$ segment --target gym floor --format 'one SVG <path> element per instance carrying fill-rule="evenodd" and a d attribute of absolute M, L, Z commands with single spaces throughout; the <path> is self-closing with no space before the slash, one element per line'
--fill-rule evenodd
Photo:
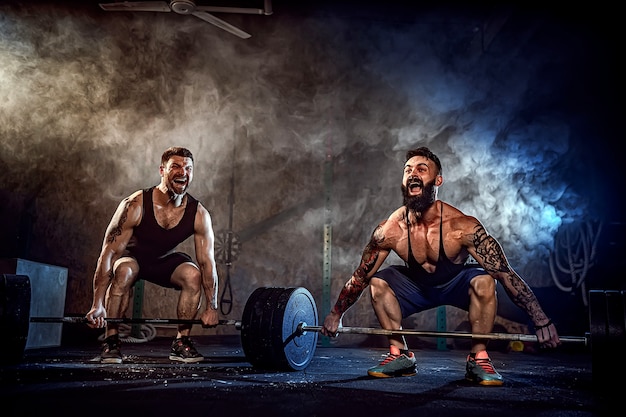
<path fill-rule="evenodd" d="M 203 362 L 195 364 L 171 363 L 168 358 L 171 337 L 157 337 L 145 343 L 126 343 L 121 346 L 125 362 L 119 366 L 98 363 L 99 342 L 26 350 L 22 362 L 2 366 L 0 374 L 2 387 L 0 399 L 2 416 L 34 416 L 47 415 L 109 417 L 147 415 L 170 416 L 321 416 L 353 415 L 408 416 L 428 415 L 445 416 L 583 416 L 608 415 L 612 408 L 608 395 L 592 374 L 592 356 L 589 349 L 563 347 L 550 351 L 496 349 L 489 352 L 496 368 L 506 380 L 502 387 L 486 387 L 473 385 L 464 379 L 466 350 L 453 347 L 441 350 L 435 344 L 409 341 L 418 359 L 418 375 L 411 377 L 374 379 L 366 374 L 368 368 L 378 363 L 387 351 L 379 343 L 329 344 L 318 343 L 309 365 L 302 371 L 270 372 L 256 369 L 247 361 L 238 336 L 203 336 L 194 338 L 197 348 L 206 357 Z"/>

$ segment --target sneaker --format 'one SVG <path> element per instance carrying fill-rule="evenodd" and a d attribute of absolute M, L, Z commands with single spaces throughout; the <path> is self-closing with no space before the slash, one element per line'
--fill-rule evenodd
<path fill-rule="evenodd" d="M 466 372 L 465 379 L 475 382 L 481 385 L 496 386 L 501 386 L 503 383 L 503 378 L 495 369 L 486 351 L 481 351 L 476 354 L 475 359 L 472 359 L 468 354 L 466 366 Z"/>
<path fill-rule="evenodd" d="M 382 378 L 404 376 L 412 376 L 416 375 L 416 360 L 414 354 L 411 352 L 407 354 L 401 354 L 399 349 L 392 345 L 389 352 L 384 360 L 378 365 L 373 367 L 368 370 L 368 375 Z"/>
<path fill-rule="evenodd" d="M 169 357 L 170 360 L 183 362 L 186 363 L 194 363 L 203 361 L 204 357 L 200 354 L 196 350 L 193 343 L 189 337 L 184 336 L 181 338 L 175 339 L 172 344 L 171 351 Z"/>
<path fill-rule="evenodd" d="M 102 344 L 102 351 L 100 357 L 100 362 L 108 364 L 122 364 L 122 357 L 120 347 L 120 340 L 118 334 L 107 337 Z"/>

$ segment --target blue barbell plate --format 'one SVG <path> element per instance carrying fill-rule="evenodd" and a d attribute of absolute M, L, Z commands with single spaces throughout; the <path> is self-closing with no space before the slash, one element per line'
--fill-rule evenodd
<path fill-rule="evenodd" d="M 300 332 L 299 327 L 300 323 L 304 323 L 313 325 L 317 325 L 318 321 L 318 315 L 316 306 L 313 298 L 310 292 L 302 287 L 286 291 L 289 295 L 283 318 L 282 335 L 283 347 L 285 358 L 290 368 L 297 370 L 305 369 L 309 364 L 313 357 L 318 338 L 318 332 Z"/>

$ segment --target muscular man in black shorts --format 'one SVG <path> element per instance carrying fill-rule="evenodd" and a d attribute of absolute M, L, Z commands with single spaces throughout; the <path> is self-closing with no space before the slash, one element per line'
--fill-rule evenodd
<path fill-rule="evenodd" d="M 101 363 L 122 363 L 118 324 L 107 322 L 106 318 L 121 318 L 128 309 L 132 287 L 140 278 L 161 286 L 178 290 L 177 318 L 191 321 L 198 315 L 203 289 L 207 301 L 206 309 L 199 315 L 204 326 L 213 326 L 219 323 L 217 298 L 218 292 L 218 278 L 214 255 L 214 235 L 210 213 L 200 202 L 186 192 L 193 178 L 193 155 L 187 148 L 171 147 L 163 153 L 159 169 L 161 178 L 159 185 L 135 192 L 120 202 L 107 228 L 93 279 L 93 300 L 91 308 L 86 317 L 89 326 L 93 328 L 107 328 L 102 348 Z M 192 324 L 180 324 L 169 356 L 171 360 L 189 363 L 203 361 L 190 338 Z M 175 251 L 176 247 L 190 236 L 194 239 L 196 264 L 189 255 Z"/>

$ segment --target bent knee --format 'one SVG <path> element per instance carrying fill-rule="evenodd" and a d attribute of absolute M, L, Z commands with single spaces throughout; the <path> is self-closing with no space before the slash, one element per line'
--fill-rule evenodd
<path fill-rule="evenodd" d="M 117 263 L 114 267 L 114 275 L 111 281 L 111 287 L 114 288 L 124 290 L 130 289 L 134 284 L 137 278 L 139 270 L 138 264 L 134 261 L 125 261 Z"/>
<path fill-rule="evenodd" d="M 489 275 L 479 275 L 470 280 L 470 286 L 471 292 L 480 298 L 484 299 L 488 299 L 496 296 L 496 282 L 494 278 Z"/>
<path fill-rule="evenodd" d="M 195 290 L 199 291 L 201 287 L 202 276 L 200 270 L 194 264 L 190 263 L 183 263 L 176 268 L 172 276 L 172 282 L 178 285 L 182 288 Z"/>
<path fill-rule="evenodd" d="M 369 284 L 372 301 L 383 298 L 384 296 L 390 294 L 394 294 L 388 283 L 384 280 L 376 277 L 372 277 Z"/>

